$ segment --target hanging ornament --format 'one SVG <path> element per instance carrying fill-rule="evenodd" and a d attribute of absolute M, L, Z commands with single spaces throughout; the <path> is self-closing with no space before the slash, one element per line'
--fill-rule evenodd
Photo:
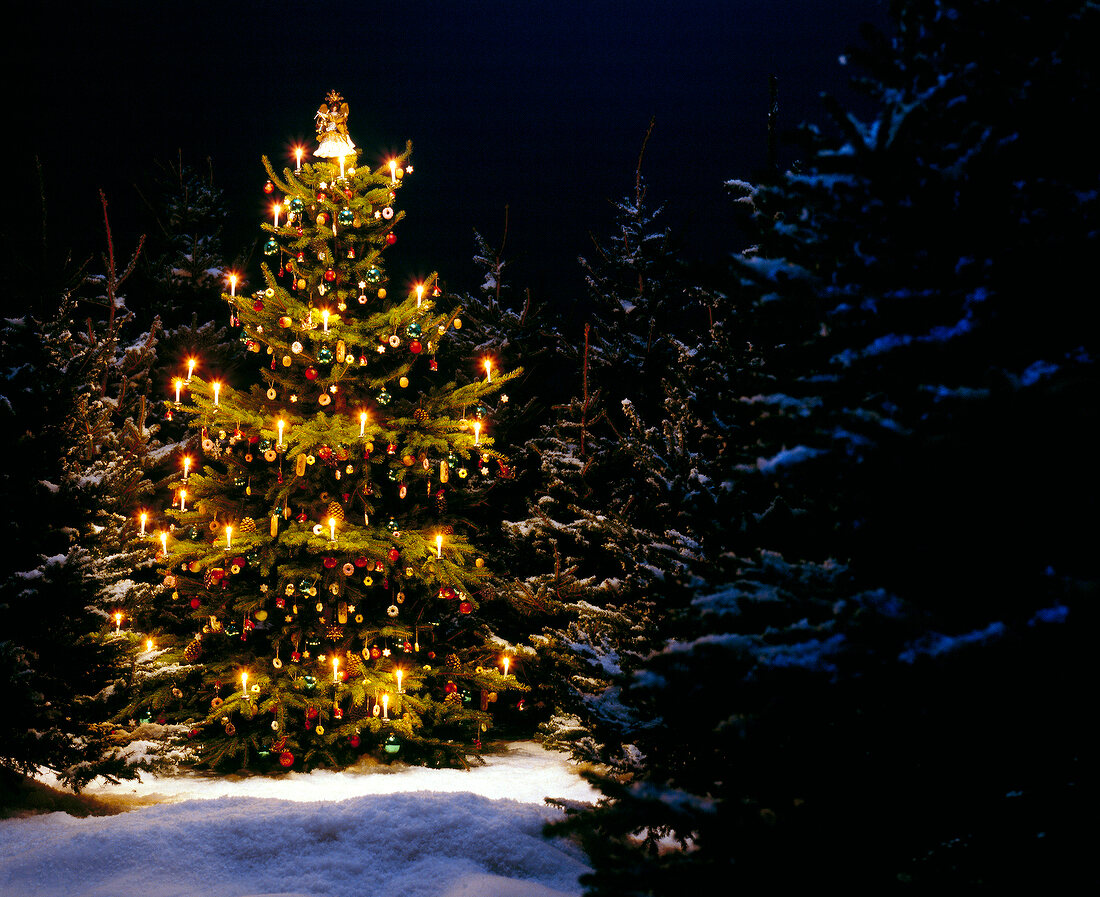
<path fill-rule="evenodd" d="M 380 268 L 372 265 L 367 271 L 365 277 L 368 282 L 374 284 L 381 282 L 383 274 Z M 384 298 L 384 295 L 380 292 L 380 298 Z"/>
<path fill-rule="evenodd" d="M 394 215 L 394 211 L 392 207 L 386 207 L 382 209 L 381 214 L 384 219 L 388 220 L 392 219 Z"/>
<path fill-rule="evenodd" d="M 330 268 L 325 271 L 323 276 L 325 281 L 328 283 L 333 283 L 336 279 L 336 272 Z"/>
<path fill-rule="evenodd" d="M 328 364 L 332 362 L 334 357 L 333 351 L 327 344 L 320 347 L 317 357 L 318 362 L 325 364 Z"/>
<path fill-rule="evenodd" d="M 409 343 L 409 351 L 414 354 L 419 354 L 422 350 L 423 347 L 421 343 L 418 339 L 412 339 Z"/>
<path fill-rule="evenodd" d="M 396 235 L 391 232 L 386 235 L 385 240 L 386 244 L 391 246 L 395 244 L 396 240 Z"/>
<path fill-rule="evenodd" d="M 349 209 L 343 209 L 338 213 L 337 220 L 341 226 L 351 226 L 354 221 L 354 213 Z"/>
<path fill-rule="evenodd" d="M 376 395 L 376 401 L 381 405 L 388 405 L 392 397 L 384 388 Z"/>
<path fill-rule="evenodd" d="M 305 370 L 305 375 L 308 380 L 313 380 L 317 378 L 319 372 L 316 368 L 311 365 Z"/>
<path fill-rule="evenodd" d="M 302 199 L 295 197 L 289 201 L 288 206 L 291 212 L 296 213 L 301 213 L 304 209 L 304 203 Z"/>
<path fill-rule="evenodd" d="M 278 242 L 274 239 L 269 239 L 264 245 L 264 254 L 270 256 L 278 252 L 279 246 Z"/>

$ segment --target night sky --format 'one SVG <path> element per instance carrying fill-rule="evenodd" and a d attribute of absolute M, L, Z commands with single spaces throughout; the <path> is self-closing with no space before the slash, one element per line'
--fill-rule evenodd
<path fill-rule="evenodd" d="M 686 235 L 689 255 L 709 263 L 738 247 L 722 182 L 730 178 L 751 179 L 766 163 L 769 74 L 778 77 L 781 130 L 805 121 L 825 122 L 821 91 L 855 102 L 838 57 L 857 42 L 860 23 L 885 24 L 886 0 L 738 0 L 670 3 L 612 2 L 310 3 L 267 2 L 117 3 L 45 5 L 7 35 L 10 48 L 29 52 L 9 72 L 8 185 L 31 185 L 34 155 L 43 161 L 52 235 L 82 253 L 103 243 L 97 189 L 106 190 L 118 238 L 137 236 L 139 201 L 134 185 L 145 181 L 157 162 L 181 158 L 194 166 L 212 159 L 216 183 L 228 192 L 227 252 L 247 253 L 267 212 L 261 154 L 276 160 L 298 140 L 313 146 L 313 113 L 328 91 L 337 89 L 350 103 L 349 131 L 371 165 L 413 140 L 415 172 L 398 200 L 408 214 L 387 264 L 414 274 L 437 269 L 448 286 L 459 291 L 478 286 L 471 260 L 474 228 L 497 244 L 510 206 L 507 256 L 515 260 L 515 282 L 543 301 L 581 287 L 576 257 L 590 250 L 589 232 L 604 233 L 613 217 L 608 201 L 628 193 L 649 118 L 657 121 L 643 163 L 652 201 L 668 205 L 667 221 Z M 17 190 L 13 214 L 29 196 Z"/>

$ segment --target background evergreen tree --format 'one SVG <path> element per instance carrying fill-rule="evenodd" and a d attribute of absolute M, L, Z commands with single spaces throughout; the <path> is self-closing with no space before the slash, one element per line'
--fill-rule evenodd
<path fill-rule="evenodd" d="M 409 172 L 408 151 L 374 170 L 362 165 L 347 129 L 348 105 L 333 92 L 317 113 L 319 147 L 312 162 L 278 173 L 265 158 L 274 215 L 264 247 L 266 289 L 229 298 L 248 350 L 261 356 L 260 382 L 245 391 L 198 372 L 187 382 L 193 426 L 202 433 L 203 461 L 189 468 L 179 486 L 166 545 L 166 577 L 176 600 L 192 608 L 195 636 L 160 659 L 177 671 L 140 702 L 173 720 L 191 720 L 199 757 L 209 764 L 246 763 L 257 754 L 269 764 L 347 764 L 367 750 L 427 763 L 462 763 L 489 725 L 493 694 L 519 684 L 497 669 L 498 653 L 470 622 L 489 572 L 468 538 L 459 507 L 465 483 L 490 475 L 497 459 L 484 400 L 515 375 L 493 368 L 465 383 L 447 379 L 435 354 L 442 336 L 459 326 L 459 309 L 445 298 L 434 276 L 404 292 L 386 279 L 381 253 L 396 241 L 395 197 Z"/>
<path fill-rule="evenodd" d="M 1096 502 L 1096 472 L 1084 448 L 1095 409 L 1095 349 L 1078 290 L 1096 246 L 1096 170 L 1083 148 L 1060 137 L 1095 99 L 1096 8 L 1088 4 L 897 3 L 897 32 L 864 55 L 874 112 L 869 122 L 838 114 L 839 138 L 813 129 L 811 153 L 798 170 L 750 192 L 761 233 L 758 248 L 737 258 L 739 331 L 753 347 L 733 386 L 731 436 L 709 475 L 729 482 L 742 509 L 729 554 L 701 569 L 670 637 L 621 690 L 623 704 L 655 723 L 637 739 L 645 770 L 631 780 L 598 779 L 609 801 L 569 823 L 586 835 L 595 868 L 590 894 L 665 894 L 723 878 L 742 886 L 792 887 L 834 882 L 879 892 L 912 887 L 1079 884 L 1095 880 L 1075 818 L 1093 801 L 1092 751 L 1074 695 L 1091 678 L 1087 647 L 1097 579 L 1078 511 Z"/>

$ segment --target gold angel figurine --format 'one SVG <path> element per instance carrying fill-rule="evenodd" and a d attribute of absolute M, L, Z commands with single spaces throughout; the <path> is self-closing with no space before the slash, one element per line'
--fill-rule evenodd
<path fill-rule="evenodd" d="M 315 116 L 319 145 L 314 155 L 325 158 L 337 158 L 356 155 L 356 148 L 348 133 L 347 126 L 349 107 L 340 94 L 331 90 L 325 101 L 320 106 Z"/>

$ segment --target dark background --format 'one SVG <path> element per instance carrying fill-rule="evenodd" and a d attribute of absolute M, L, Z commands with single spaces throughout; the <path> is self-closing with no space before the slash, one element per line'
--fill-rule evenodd
<path fill-rule="evenodd" d="M 589 232 L 606 233 L 613 215 L 608 202 L 630 192 L 640 148 L 651 117 L 657 120 L 643 166 L 652 202 L 668 205 L 667 220 L 685 235 L 687 256 L 712 264 L 739 247 L 722 182 L 732 178 L 752 180 L 767 162 L 768 75 L 778 77 L 780 129 L 789 132 L 804 120 L 824 123 L 823 90 L 858 104 L 838 57 L 857 42 L 860 23 L 886 24 L 886 0 L 729 0 L 556 3 L 496 2 L 318 3 L 276 2 L 44 4 L 9 32 L 7 130 L 8 228 L 36 215 L 34 157 L 43 165 L 52 237 L 85 254 L 104 245 L 97 189 L 107 191 L 116 237 L 133 239 L 144 225 L 135 184 L 145 183 L 159 160 L 213 166 L 215 183 L 227 192 L 226 250 L 231 257 L 251 251 L 271 200 L 263 194 L 262 154 L 281 167 L 295 141 L 314 147 L 313 114 L 329 90 L 338 90 L 350 104 L 349 132 L 372 166 L 412 139 L 414 172 L 398 203 L 408 213 L 388 263 L 411 276 L 437 269 L 450 288 L 461 291 L 479 285 L 471 261 L 474 228 L 498 245 L 510 205 L 507 256 L 515 260 L 514 282 L 551 303 L 581 290 L 576 257 L 590 250 Z M 796 150 L 786 144 L 780 160 L 789 165 Z"/>

